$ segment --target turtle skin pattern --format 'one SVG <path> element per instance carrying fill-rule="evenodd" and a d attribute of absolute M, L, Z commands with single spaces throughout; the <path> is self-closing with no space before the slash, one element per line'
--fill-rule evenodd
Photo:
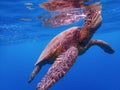
<path fill-rule="evenodd" d="M 74 63 L 78 54 L 78 49 L 74 47 L 69 48 L 65 53 L 64 53 L 58 56 L 58 57 L 55 61 L 51 68 L 50 68 L 45 76 L 40 83 L 38 83 L 36 90 L 48 90 L 48 88 L 61 78 L 62 78 Z"/>
<path fill-rule="evenodd" d="M 53 64 L 50 68 L 45 76 L 38 84 L 36 88 L 36 90 L 47 90 L 55 83 L 65 75 L 70 68 L 71 68 L 75 61 L 77 57 L 77 56 L 82 54 L 92 46 L 96 45 L 103 49 L 105 52 L 110 54 L 114 53 L 114 51 L 112 47 L 107 43 L 101 40 L 90 40 L 95 32 L 99 27 L 101 24 L 102 20 L 100 12 L 101 12 L 101 6 L 97 3 L 94 4 L 87 7 L 89 8 L 86 8 L 86 12 L 88 13 L 86 19 L 85 18 L 85 22 L 82 27 L 83 28 L 77 27 L 75 27 L 67 30 L 61 33 L 54 38 L 48 45 L 42 53 L 40 57 L 36 63 L 35 66 L 36 66 L 32 73 L 28 82 L 31 82 L 39 71 L 43 65 L 48 64 L 48 63 Z"/>

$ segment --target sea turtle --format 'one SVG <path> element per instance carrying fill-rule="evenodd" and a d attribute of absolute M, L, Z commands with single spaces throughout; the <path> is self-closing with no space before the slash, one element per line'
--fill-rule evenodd
<path fill-rule="evenodd" d="M 64 31 L 56 36 L 47 46 L 43 51 L 38 60 L 35 64 L 35 68 L 32 73 L 28 82 L 31 82 L 35 76 L 39 71 L 42 66 L 46 64 L 53 64 L 50 68 L 45 76 L 37 86 L 36 90 L 47 90 L 56 82 L 66 74 L 66 73 L 71 67 L 74 63 L 76 59 L 77 56 L 82 54 L 91 46 L 96 45 L 103 49 L 105 52 L 110 54 L 114 53 L 114 50 L 105 42 L 101 40 L 90 40 L 95 32 L 99 27 L 101 24 L 102 20 L 100 6 L 97 5 L 97 6 L 93 8 L 93 7 L 89 6 L 91 7 L 88 6 L 88 13 L 84 23 L 81 29 L 78 25 L 78 27 L 73 27 L 69 29 Z"/>

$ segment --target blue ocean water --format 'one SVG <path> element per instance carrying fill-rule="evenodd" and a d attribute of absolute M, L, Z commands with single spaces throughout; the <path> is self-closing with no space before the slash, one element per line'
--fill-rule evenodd
<path fill-rule="evenodd" d="M 45 47 L 53 37 L 66 29 L 77 24 L 66 26 L 53 28 L 42 26 L 41 22 L 40 20 L 36 20 L 36 17 L 45 13 L 46 13 L 46 11 L 39 7 L 39 4 L 46 0 L 19 0 L 0 0 L 0 90 L 35 90 L 37 84 L 42 78 L 45 74 L 50 66 L 51 65 L 45 65 L 30 85 L 27 82 L 28 78 L 34 67 L 34 64 L 38 58 L 40 54 Z M 102 11 L 103 21 L 102 25 L 99 29 L 95 34 L 93 38 L 94 39 L 101 39 L 107 42 L 115 49 L 115 53 L 113 54 L 108 54 L 104 52 L 99 47 L 95 46 L 90 48 L 86 53 L 81 56 L 78 57 L 74 65 L 73 66 L 65 76 L 64 78 L 63 78 L 50 88 L 50 90 L 120 90 L 120 47 L 119 43 L 120 35 L 120 8 L 119 6 L 120 0 L 101 0 L 102 6 L 103 6 Z M 21 18 L 28 18 L 28 21 L 22 21 Z M 32 5 L 26 5 L 27 1 L 28 2 L 32 3 Z"/>

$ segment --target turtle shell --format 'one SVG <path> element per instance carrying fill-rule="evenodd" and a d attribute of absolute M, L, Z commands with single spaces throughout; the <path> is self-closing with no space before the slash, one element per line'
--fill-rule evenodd
<path fill-rule="evenodd" d="M 47 60 L 51 61 L 49 60 L 57 56 L 61 53 L 66 51 L 71 45 L 75 45 L 78 41 L 76 41 L 79 37 L 79 33 L 80 27 L 73 27 L 71 28 L 66 30 L 59 34 L 51 40 L 51 41 L 46 47 L 41 54 L 38 60 L 35 64 L 36 65 L 40 63 L 42 61 Z"/>

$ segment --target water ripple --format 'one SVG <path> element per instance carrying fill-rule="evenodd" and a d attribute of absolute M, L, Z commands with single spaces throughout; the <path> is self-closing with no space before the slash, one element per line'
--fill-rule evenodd
<path fill-rule="evenodd" d="M 41 21 L 39 20 L 38 22 L 36 19 L 37 16 L 42 15 L 45 13 L 46 13 L 46 11 L 39 7 L 39 3 L 44 2 L 44 0 L 31 0 L 28 2 L 24 0 L 24 1 L 11 0 L 1 0 L 0 3 L 1 8 L 0 13 L 0 45 L 11 44 L 23 42 L 31 40 L 48 40 L 46 39 L 51 38 L 55 35 L 66 29 L 65 27 L 54 28 L 50 28 L 44 27 L 41 25 Z M 107 32 L 111 32 L 115 31 L 120 30 L 120 8 L 119 6 L 120 0 L 101 0 L 103 8 L 102 9 L 103 23 L 98 33 L 101 34 L 104 32 L 107 33 Z M 26 21 L 21 21 L 21 18 L 30 18 L 31 20 L 32 21 L 24 22 Z M 70 27 L 69 25 L 67 28 Z M 92 0 L 94 1 L 96 0 Z"/>

